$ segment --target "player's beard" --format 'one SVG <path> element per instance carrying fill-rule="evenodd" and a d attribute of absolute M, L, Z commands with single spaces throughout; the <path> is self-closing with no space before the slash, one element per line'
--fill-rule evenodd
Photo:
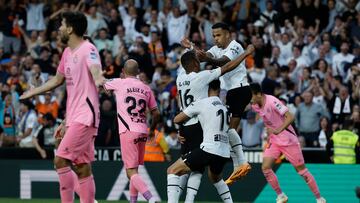
<path fill-rule="evenodd" d="M 61 34 L 60 38 L 62 43 L 66 45 L 67 44 L 69 40 L 69 36 L 67 35 Z"/>

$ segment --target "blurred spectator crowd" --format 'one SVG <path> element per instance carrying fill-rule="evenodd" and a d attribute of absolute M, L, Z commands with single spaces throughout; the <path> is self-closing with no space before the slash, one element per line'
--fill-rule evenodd
<path fill-rule="evenodd" d="M 177 102 L 177 92 L 175 82 L 180 64 L 179 59 L 184 50 L 179 43 L 183 37 L 187 37 L 200 48 L 206 50 L 213 46 L 212 24 L 222 21 L 231 25 L 231 38 L 239 42 L 245 47 L 252 42 L 256 48 L 255 54 L 246 60 L 249 81 L 261 83 L 265 93 L 277 96 L 287 105 L 296 118 L 295 125 L 302 145 L 308 147 L 324 147 L 332 133 L 340 128 L 345 120 L 353 120 L 354 130 L 358 134 L 360 128 L 359 105 L 360 83 L 360 3 L 353 0 L 183 0 L 0 0 L 0 124 L 2 131 L 0 138 L 0 145 L 5 146 L 36 147 L 41 154 L 42 147 L 54 146 L 53 133 L 59 122 L 64 116 L 66 95 L 64 86 L 40 96 L 31 101 L 19 101 L 19 95 L 28 89 L 42 84 L 55 75 L 65 45 L 59 40 L 57 31 L 61 20 L 61 12 L 70 10 L 85 12 L 88 22 L 88 35 L 99 50 L 106 78 L 120 77 L 123 65 L 127 59 L 132 58 L 138 61 L 141 71 L 139 78 L 150 85 L 155 93 L 162 116 L 162 123 L 158 128 L 167 135 L 172 134 L 167 140 L 170 146 L 178 146 L 172 119 L 179 110 Z M 96 146 L 118 146 L 115 100 L 101 92 L 101 121 Z M 245 147 L 259 147 L 266 138 L 262 122 L 254 112 L 246 112 L 239 128 Z M 212 65 L 202 64 L 202 69 L 211 69 Z"/>

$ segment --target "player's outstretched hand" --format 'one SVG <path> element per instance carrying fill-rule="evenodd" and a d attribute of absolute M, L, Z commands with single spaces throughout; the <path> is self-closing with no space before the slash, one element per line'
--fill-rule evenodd
<path fill-rule="evenodd" d="M 208 56 L 207 55 L 205 51 L 201 50 L 196 50 L 196 54 L 199 60 L 202 61 L 207 61 Z"/>
<path fill-rule="evenodd" d="M 190 40 L 185 37 L 180 41 L 180 42 L 183 47 L 186 48 L 190 49 L 192 44 L 191 44 Z"/>
<path fill-rule="evenodd" d="M 255 49 L 254 45 L 250 44 L 249 46 L 248 44 L 246 51 L 247 53 L 252 54 L 255 50 Z"/>
<path fill-rule="evenodd" d="M 20 98 L 18 99 L 23 100 L 28 99 L 32 97 L 33 97 L 33 95 L 32 90 L 29 90 L 25 92 L 20 96 Z"/>
<path fill-rule="evenodd" d="M 269 135 L 274 134 L 274 135 L 278 135 L 281 131 L 278 129 L 276 129 L 266 128 L 268 136 Z"/>
<path fill-rule="evenodd" d="M 54 138 L 57 140 L 61 140 L 63 137 L 65 133 L 65 124 L 61 123 L 56 129 L 54 133 Z"/>

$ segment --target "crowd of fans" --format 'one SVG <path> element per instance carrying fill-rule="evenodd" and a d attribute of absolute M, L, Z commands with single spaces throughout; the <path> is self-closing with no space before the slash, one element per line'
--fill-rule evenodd
<path fill-rule="evenodd" d="M 179 43 L 182 38 L 187 37 L 200 48 L 206 50 L 213 45 L 211 25 L 222 20 L 231 26 L 231 37 L 239 42 L 245 47 L 252 42 L 256 48 L 255 54 L 246 60 L 249 81 L 261 83 L 265 93 L 277 96 L 287 105 L 296 118 L 295 125 L 303 146 L 312 147 L 324 147 L 332 133 L 340 128 L 345 120 L 352 119 L 357 133 L 360 127 L 359 106 L 360 80 L 360 3 L 354 0 L 197 0 L 82 0 L 0 0 L 0 91 L 0 125 L 3 132 L 0 137 L 0 145 L 7 146 L 36 147 L 42 153 L 42 147 L 54 145 L 53 132 L 64 115 L 66 93 L 64 86 L 30 101 L 19 101 L 19 96 L 29 88 L 41 85 L 55 74 L 65 45 L 59 40 L 57 30 L 60 24 L 62 11 L 80 11 L 86 14 L 88 25 L 87 34 L 99 50 L 106 78 L 120 77 L 124 62 L 130 58 L 137 60 L 141 71 L 139 78 L 150 85 L 155 93 L 162 116 L 161 130 L 172 135 L 168 139 L 170 146 L 179 146 L 175 141 L 173 118 L 179 110 L 177 102 L 176 78 L 180 64 L 179 60 L 184 50 Z M 118 146 L 115 100 L 111 97 L 101 93 L 101 121 L 96 146 Z M 256 114 L 250 111 L 245 114 L 238 130 L 242 132 L 244 146 L 249 147 L 261 146 L 264 135 L 263 124 Z M 202 69 L 210 69 L 212 65 L 202 64 Z"/>

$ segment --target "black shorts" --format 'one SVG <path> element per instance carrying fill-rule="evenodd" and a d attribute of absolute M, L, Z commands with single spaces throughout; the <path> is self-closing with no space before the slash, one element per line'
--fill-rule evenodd
<path fill-rule="evenodd" d="M 200 122 L 197 123 L 192 125 L 186 126 L 181 126 L 179 130 L 179 135 L 184 137 L 187 140 L 181 146 L 181 155 L 184 155 L 197 148 L 200 148 L 200 144 L 202 143 L 203 139 L 203 131 Z"/>
<path fill-rule="evenodd" d="M 209 166 L 210 171 L 214 174 L 219 175 L 222 171 L 228 159 L 217 155 L 206 152 L 199 148 L 197 148 L 187 154 L 183 156 L 184 163 L 192 170 L 190 171 L 194 171 L 202 173 L 204 172 L 206 166 Z"/>
<path fill-rule="evenodd" d="M 242 117 L 242 115 L 246 107 L 250 102 L 252 97 L 252 93 L 250 87 L 251 86 L 244 86 L 238 88 L 232 89 L 227 92 L 226 99 L 226 104 L 228 107 L 232 117 Z"/>

